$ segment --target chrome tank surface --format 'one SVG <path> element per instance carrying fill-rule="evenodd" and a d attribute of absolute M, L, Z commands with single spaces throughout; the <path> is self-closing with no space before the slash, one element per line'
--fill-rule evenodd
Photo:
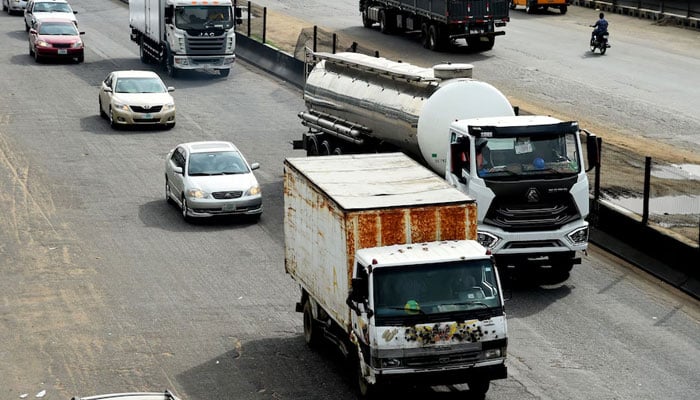
<path fill-rule="evenodd" d="M 370 135 L 400 148 L 414 157 L 425 160 L 436 173 L 444 176 L 445 160 L 449 143 L 449 125 L 453 120 L 480 117 L 515 115 L 512 106 L 501 92 L 489 84 L 471 79 L 471 64 L 441 64 L 429 69 L 355 53 L 338 53 L 317 63 L 307 77 L 304 94 L 306 105 L 309 110 L 331 114 L 371 129 Z"/>

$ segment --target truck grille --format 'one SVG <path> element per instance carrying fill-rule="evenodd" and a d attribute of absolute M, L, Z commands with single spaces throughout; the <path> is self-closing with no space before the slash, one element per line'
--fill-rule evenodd
<path fill-rule="evenodd" d="M 463 364 L 477 361 L 480 355 L 480 351 L 470 351 L 453 354 L 444 354 L 431 356 L 411 357 L 404 359 L 404 365 L 407 367 L 420 367 L 443 366 L 453 364 Z"/>
<path fill-rule="evenodd" d="M 553 202 L 547 203 L 540 203 L 532 205 L 528 204 L 508 204 L 500 203 L 496 200 L 492 205 L 486 215 L 485 222 L 501 228 L 507 231 L 552 230 L 558 228 L 579 218 L 580 218 L 579 212 L 569 196 L 565 198 L 560 198 Z"/>
<path fill-rule="evenodd" d="M 223 54 L 226 49 L 226 35 L 216 36 L 188 37 L 186 43 L 186 50 L 188 55 L 200 55 Z"/>

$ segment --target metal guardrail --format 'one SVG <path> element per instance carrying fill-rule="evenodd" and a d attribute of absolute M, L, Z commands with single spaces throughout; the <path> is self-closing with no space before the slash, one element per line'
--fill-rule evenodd
<path fill-rule="evenodd" d="M 700 1 L 694 0 L 584 0 L 571 0 L 571 4 L 591 8 L 643 18 L 658 20 L 666 19 L 675 21 L 679 25 L 697 29 L 700 28 Z"/>

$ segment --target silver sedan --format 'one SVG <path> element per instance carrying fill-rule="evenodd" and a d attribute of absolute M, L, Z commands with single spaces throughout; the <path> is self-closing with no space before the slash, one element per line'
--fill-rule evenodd
<path fill-rule="evenodd" d="M 249 164 L 233 143 L 220 141 L 209 141 L 207 142 L 193 142 L 180 144 L 169 152 L 165 161 L 165 196 L 167 201 L 176 203 L 180 208 L 184 219 L 188 220 L 192 217 L 207 217 L 221 215 L 249 215 L 257 221 L 263 212 L 261 189 L 252 171 L 259 168 L 259 163 Z"/>

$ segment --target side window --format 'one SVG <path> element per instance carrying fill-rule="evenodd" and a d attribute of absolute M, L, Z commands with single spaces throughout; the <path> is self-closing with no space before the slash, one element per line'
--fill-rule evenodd
<path fill-rule="evenodd" d="M 104 80 L 104 84 L 108 87 L 111 87 L 112 81 L 112 74 L 111 74 L 107 76 L 108 77 Z"/>
<path fill-rule="evenodd" d="M 184 169 L 185 167 L 185 160 L 184 150 L 180 148 L 179 148 L 176 153 L 177 157 L 176 161 L 176 165 Z"/>

